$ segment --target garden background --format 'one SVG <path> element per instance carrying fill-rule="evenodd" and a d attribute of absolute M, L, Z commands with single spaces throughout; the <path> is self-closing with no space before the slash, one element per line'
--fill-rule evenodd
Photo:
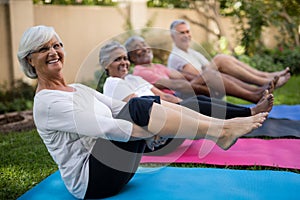
<path fill-rule="evenodd" d="M 126 37 L 137 33 L 143 35 L 151 45 L 156 47 L 154 53 L 156 62 L 166 63 L 166 59 L 171 48 L 171 41 L 169 35 L 168 28 L 173 19 L 182 18 L 190 22 L 195 46 L 210 56 L 220 53 L 230 54 L 258 69 L 266 71 L 282 70 L 287 66 L 291 67 L 292 77 L 285 86 L 275 91 L 275 104 L 300 104 L 300 74 L 299 16 L 300 10 L 300 3 L 296 0 L 263 0 L 252 1 L 242 0 L 238 1 L 224 0 L 180 1 L 171 0 L 167 1 L 154 0 L 150 1 L 143 0 L 139 1 L 59 0 L 0 0 L 0 40 L 1 44 L 0 57 L 1 77 L 0 98 L 0 127 L 10 122 L 9 113 L 15 112 L 30 111 L 32 107 L 35 86 L 35 82 L 24 77 L 19 67 L 16 57 L 18 42 L 23 32 L 32 25 L 43 24 L 55 27 L 65 44 L 67 55 L 65 74 L 68 82 L 79 81 L 93 86 L 103 73 L 97 61 L 97 53 L 100 46 L 110 39 L 115 38 L 123 42 Z M 0 178 L 0 199 L 15 199 L 58 169 L 46 149 L 33 126 L 28 130 L 8 132 L 3 130 L 0 134 L 0 149 L 1 155 Z M 250 103 L 239 99 L 227 97 L 229 102 L 244 104 Z M 188 167 L 207 167 L 204 165 L 192 165 Z M 250 168 L 258 170 L 263 168 L 256 166 Z M 17 119 L 22 120 L 22 116 Z"/>

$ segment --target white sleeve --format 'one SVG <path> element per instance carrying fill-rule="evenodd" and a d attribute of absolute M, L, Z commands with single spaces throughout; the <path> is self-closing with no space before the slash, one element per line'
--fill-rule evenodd
<path fill-rule="evenodd" d="M 85 95 L 81 95 L 81 98 L 79 99 L 86 99 L 87 102 L 89 100 L 84 96 L 90 95 L 92 96 L 100 102 L 106 105 L 111 111 L 113 115 L 113 117 L 116 117 L 126 103 L 126 102 L 121 101 L 105 95 L 97 91 L 96 90 L 81 84 L 76 84 L 79 89 L 80 87 L 82 91 L 83 89 L 86 93 Z"/>
<path fill-rule="evenodd" d="M 127 83 L 127 82 L 120 78 L 110 77 L 108 78 L 107 78 L 104 84 L 103 90 L 103 94 L 107 96 L 111 97 L 118 100 L 122 100 L 128 96 L 135 93 L 135 92 Z"/>
<path fill-rule="evenodd" d="M 173 52 L 169 55 L 168 61 L 168 65 L 167 63 L 168 68 L 173 69 L 178 71 L 182 71 L 184 66 L 189 63 L 187 59 L 180 56 L 180 55 Z"/>
<path fill-rule="evenodd" d="M 132 123 L 124 120 L 112 118 L 112 109 L 116 114 L 121 110 L 124 105 L 124 102 L 118 101 L 112 101 L 108 104 L 109 98 L 103 100 L 105 103 L 99 101 L 95 96 L 91 96 L 84 94 L 79 98 L 75 97 L 72 99 L 65 95 L 50 95 L 52 94 L 43 96 L 44 99 L 37 100 L 35 107 L 35 120 L 37 123 L 37 128 L 42 129 L 54 131 L 61 131 L 75 133 L 88 136 L 97 137 L 101 137 L 107 139 L 119 141 L 128 141 L 130 138 L 132 130 Z M 109 108 L 106 104 L 111 106 Z"/>

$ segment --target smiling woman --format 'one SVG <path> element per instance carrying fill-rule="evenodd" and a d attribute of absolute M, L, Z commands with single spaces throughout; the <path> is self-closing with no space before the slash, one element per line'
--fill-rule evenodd
<path fill-rule="evenodd" d="M 27 38 L 23 38 L 22 43 L 24 43 L 24 46 L 21 50 L 19 46 L 18 57 L 19 61 L 25 74 L 26 75 L 30 78 L 37 78 L 37 76 L 36 69 L 28 62 L 31 57 L 32 59 L 32 54 L 36 54 L 40 53 L 42 54 L 46 53 L 51 49 L 55 49 L 53 50 L 61 52 L 63 51 L 63 47 L 62 42 L 59 36 L 55 33 L 54 29 L 38 28 L 38 27 L 34 29 L 28 29 L 26 33 L 28 36 Z M 51 39 L 58 41 L 53 45 L 49 45 L 53 43 L 50 43 L 46 45 Z M 33 35 L 37 32 L 42 35 L 44 36 L 42 37 L 33 37 Z M 33 40 L 29 40 L 28 38 L 34 38 Z"/>
<path fill-rule="evenodd" d="M 125 48 L 116 42 L 114 42 L 108 46 L 106 47 L 108 48 L 102 48 L 100 51 L 99 58 L 99 62 L 101 66 L 104 66 L 105 71 L 108 76 L 113 76 L 122 77 L 128 73 L 130 63 L 126 54 L 124 54 Z M 108 56 L 112 50 L 115 54 L 112 56 Z M 114 48 L 117 44 L 120 48 Z"/>
<path fill-rule="evenodd" d="M 52 81 L 56 81 L 55 79 L 63 80 L 62 75 L 62 71 L 64 60 L 64 52 L 65 54 L 63 47 L 62 42 L 60 42 L 58 37 L 54 36 L 48 42 L 44 44 L 36 50 L 30 51 L 30 52 L 26 58 L 28 63 L 29 63 L 36 73 L 37 77 L 39 77 L 39 81 L 47 80 L 47 84 L 48 89 L 52 89 L 56 87 L 57 86 L 54 82 L 53 86 L 49 86 L 51 85 L 48 81 L 48 76 L 53 76 L 57 77 Z M 37 92 L 42 91 L 40 90 L 45 89 L 44 84 L 38 84 Z M 62 87 L 64 91 L 72 91 L 72 88 L 68 87 Z M 59 72 L 60 76 L 56 76 L 59 74 L 56 72 Z M 66 83 L 62 84 L 66 86 Z"/>

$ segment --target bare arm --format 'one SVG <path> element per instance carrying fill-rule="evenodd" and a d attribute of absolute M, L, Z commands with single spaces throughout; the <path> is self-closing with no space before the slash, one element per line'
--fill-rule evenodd
<path fill-rule="evenodd" d="M 189 64 L 184 65 L 182 71 L 182 73 L 190 74 L 191 75 L 198 76 L 200 73 L 194 66 L 188 63 Z"/>
<path fill-rule="evenodd" d="M 122 101 L 127 102 L 132 98 L 137 97 L 137 96 L 133 93 L 129 95 L 122 100 Z"/>
<path fill-rule="evenodd" d="M 169 89 L 186 93 L 190 93 L 194 91 L 193 90 L 191 86 L 190 82 L 183 79 L 167 79 L 164 78 L 160 79 L 153 85 L 159 89 Z"/>
<path fill-rule="evenodd" d="M 155 95 L 160 96 L 161 99 L 166 101 L 174 103 L 178 103 L 182 101 L 183 100 L 173 95 L 162 92 L 162 91 L 155 87 L 154 86 L 151 90 Z"/>

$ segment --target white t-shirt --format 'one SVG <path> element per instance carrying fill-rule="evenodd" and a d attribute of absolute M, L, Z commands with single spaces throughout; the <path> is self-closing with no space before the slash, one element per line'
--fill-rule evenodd
<path fill-rule="evenodd" d="M 180 49 L 174 45 L 174 46 L 170 55 L 169 56 L 168 60 L 168 64 L 167 66 L 172 69 L 174 69 L 178 71 L 182 71 L 184 66 L 187 64 L 190 64 L 201 73 L 203 69 L 202 68 L 210 63 L 209 62 L 201 53 L 200 53 L 190 48 L 189 48 L 187 52 L 184 51 Z"/>
<path fill-rule="evenodd" d="M 129 141 L 131 134 L 133 124 L 127 121 L 113 118 L 118 114 L 125 104 L 125 102 L 114 100 L 90 88 L 80 84 L 71 84 L 77 90 L 73 92 L 67 92 L 55 90 L 43 90 L 37 93 L 34 98 L 34 103 L 33 114 L 36 127 L 51 156 L 57 164 L 64 182 L 68 190 L 77 198 L 83 199 L 88 185 L 89 169 L 89 163 L 88 158 L 98 137 L 119 141 Z"/>
<path fill-rule="evenodd" d="M 142 78 L 134 75 L 129 74 L 127 75 L 126 75 L 124 79 L 123 79 L 116 77 L 108 77 L 105 82 L 103 88 L 103 94 L 106 95 L 115 99 L 122 100 L 128 96 L 132 94 L 134 94 L 139 97 L 142 96 L 154 96 L 154 94 L 151 90 L 154 86 Z"/>

